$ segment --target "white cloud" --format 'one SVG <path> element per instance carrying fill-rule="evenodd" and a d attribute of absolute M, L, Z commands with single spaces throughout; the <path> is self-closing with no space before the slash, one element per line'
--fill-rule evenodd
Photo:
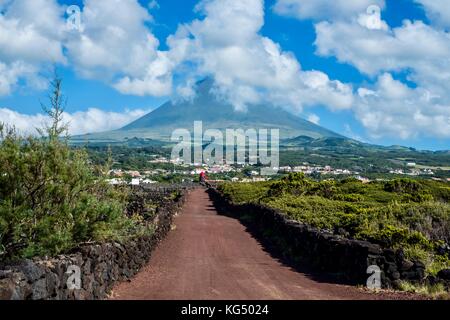
<path fill-rule="evenodd" d="M 215 93 L 230 102 L 238 109 L 245 109 L 247 104 L 272 103 L 296 111 L 301 111 L 303 107 L 321 104 L 329 105 L 335 108 L 350 108 L 352 101 L 352 87 L 331 79 L 326 74 L 316 71 L 305 71 L 292 53 L 283 51 L 277 43 L 259 33 L 264 23 L 264 9 L 262 0 L 251 0 L 243 2 L 238 0 L 216 0 L 212 1 L 202 1 L 197 8 L 204 14 L 204 18 L 180 27 L 176 34 L 168 39 L 170 50 L 168 55 L 172 61 L 178 64 L 178 68 L 188 75 L 188 79 L 210 76 L 215 80 Z M 183 92 L 191 92 L 183 85 Z"/>
<path fill-rule="evenodd" d="M 82 14 L 83 32 L 71 34 L 67 42 L 68 54 L 76 69 L 83 76 L 95 78 L 104 78 L 112 82 L 114 87 L 121 92 L 126 94 L 163 96 L 171 93 L 172 82 L 169 65 L 164 53 L 158 51 L 159 41 L 147 28 L 146 23 L 151 22 L 153 18 L 146 9 L 135 0 L 85 0 Z"/>
<path fill-rule="evenodd" d="M 143 96 L 149 95 L 156 96 L 162 96 L 169 95 L 172 91 L 172 70 L 174 65 L 168 58 L 166 52 L 157 52 L 156 58 L 145 66 L 145 73 L 139 77 L 125 76 L 117 81 L 113 86 L 120 92 L 124 94 Z"/>
<path fill-rule="evenodd" d="M 60 5 L 54 0 L 14 0 L 0 2 L 0 22 L 0 62 L 4 69 L 10 69 L 7 75 L 5 71 L 0 74 L 1 84 L 0 95 L 10 93 L 12 88 L 22 79 L 27 81 L 33 78 L 35 83 L 43 83 L 37 80 L 42 71 L 49 69 L 49 64 L 69 64 L 83 77 L 96 79 L 109 83 L 121 92 L 127 94 L 161 96 L 171 94 L 172 84 L 170 64 L 163 52 L 158 51 L 159 42 L 146 25 L 154 20 L 147 9 L 141 6 L 137 0 L 84 0 L 82 15 L 83 30 L 68 32 L 65 19 L 65 6 Z M 21 66 L 20 73 L 17 65 Z M 156 8 L 156 1 L 152 8 Z"/>
<path fill-rule="evenodd" d="M 37 0 L 31 1 L 21 0 L 0 2 L 0 22 L 0 96 L 10 94 L 22 79 L 28 87 L 42 89 L 45 85 L 45 81 L 40 72 L 45 65 L 52 63 L 66 63 L 61 42 L 63 21 L 60 17 L 62 10 L 53 0 Z"/>
<path fill-rule="evenodd" d="M 393 135 L 407 138 L 422 134 L 449 138 L 450 73 L 450 34 L 440 27 L 449 25 L 450 10 L 444 1 L 414 0 L 423 5 L 433 24 L 428 25 L 420 21 L 405 21 L 401 27 L 391 28 L 383 21 L 376 25 L 366 11 L 369 6 L 375 4 L 384 7 L 384 0 L 278 0 L 273 8 L 278 14 L 319 21 L 316 25 L 316 41 L 317 53 L 322 56 L 335 56 L 340 62 L 351 64 L 363 73 L 376 80 L 374 84 L 361 87 L 355 96 L 352 86 L 330 78 L 322 71 L 304 70 L 294 54 L 285 51 L 271 39 L 263 36 L 260 31 L 264 24 L 264 4 L 262 0 L 202 0 L 196 8 L 202 17 L 179 27 L 176 33 L 167 39 L 169 50 L 161 52 L 159 42 L 147 25 L 154 20 L 148 10 L 158 8 L 157 2 L 151 1 L 145 8 L 136 0 L 84 0 L 82 20 L 84 28 L 81 32 L 68 32 L 65 27 L 64 8 L 54 0 L 0 0 L 0 40 L 0 96 L 10 94 L 24 81 L 28 87 L 45 88 L 42 72 L 51 63 L 69 64 L 82 76 L 106 81 L 122 94 L 162 96 L 171 94 L 174 74 L 181 80 L 176 92 L 183 98 L 192 98 L 195 81 L 205 77 L 214 78 L 214 92 L 241 110 L 249 104 L 273 103 L 298 113 L 305 108 L 323 105 L 332 110 L 353 109 L 356 116 L 373 136 Z M 99 114 L 100 110 L 92 109 L 87 112 L 68 115 L 76 133 L 107 130 L 131 120 L 132 114 Z M 39 120 L 40 115 L 30 116 L 15 114 L 17 122 Z M 414 86 L 408 86 L 391 75 L 401 71 Z M 112 120 L 111 128 L 102 120 L 94 125 L 96 117 Z"/>
<path fill-rule="evenodd" d="M 206 17 L 180 27 L 175 35 L 168 38 L 169 51 L 159 51 L 159 40 L 151 33 L 147 25 L 153 19 L 149 12 L 135 0 L 84 0 L 82 11 L 82 30 L 78 32 L 68 32 L 63 18 L 64 8 L 52 0 L 38 0 L 34 2 L 23 0 L 13 0 L 10 5 L 4 5 L 5 15 L 0 17 L 1 27 L 8 31 L 0 35 L 0 55 L 1 69 L 0 74 L 1 94 L 10 93 L 19 80 L 37 78 L 42 66 L 35 62 L 68 62 L 83 77 L 99 79 L 109 83 L 122 94 L 160 96 L 169 95 L 172 91 L 172 78 L 174 71 L 185 80 L 176 91 L 184 95 L 192 92 L 193 80 L 212 75 L 215 81 L 217 94 L 242 110 L 247 104 L 275 101 L 281 106 L 299 111 L 304 107 L 319 104 L 328 104 L 337 109 L 350 107 L 352 99 L 352 88 L 338 81 L 330 80 L 326 74 L 316 71 L 303 71 L 300 64 L 293 54 L 284 51 L 270 39 L 258 34 L 264 23 L 264 6 L 262 0 L 251 0 L 244 2 L 237 0 L 203 0 L 195 8 Z M 35 15 L 43 11 L 46 15 Z M 150 6 L 156 8 L 156 3 Z"/>
<path fill-rule="evenodd" d="M 280 15 L 294 17 L 301 19 L 325 20 L 329 19 L 331 20 L 342 19 L 347 20 L 366 12 L 367 8 L 372 5 L 377 5 L 381 8 L 383 8 L 385 4 L 385 0 L 336 0 L 332 1 L 326 0 L 278 0 L 274 6 L 274 11 Z"/>
<path fill-rule="evenodd" d="M 147 114 L 149 110 L 136 109 L 134 110 L 126 110 L 120 113 L 101 110 L 95 108 L 91 108 L 84 112 L 79 111 L 71 114 L 67 113 L 64 114 L 64 120 L 70 124 L 70 134 L 79 134 L 100 132 L 118 129 Z"/>
<path fill-rule="evenodd" d="M 448 57 L 450 53 L 450 34 L 445 32 L 434 29 L 420 21 L 411 22 L 406 20 L 401 27 L 391 29 L 371 30 L 355 21 L 353 22 L 323 22 L 316 24 L 317 40 L 316 38 L 317 54 L 324 56 L 336 56 L 339 61 L 352 64 L 365 74 L 375 75 L 383 71 L 400 71 L 406 69 L 414 70 L 412 77 L 417 80 L 424 76 L 430 77 L 443 76 L 448 77 L 446 70 L 450 67 Z M 438 75 L 444 71 L 444 75 Z"/>
<path fill-rule="evenodd" d="M 15 0 L 9 5 L 2 5 L 0 9 L 6 10 L 4 14 L 0 16 L 0 60 L 10 62 L 21 60 L 32 63 L 38 63 L 51 61 L 56 62 L 65 62 L 61 41 L 64 23 L 61 17 L 63 11 L 54 0 Z"/>
<path fill-rule="evenodd" d="M 313 19 L 318 21 L 315 26 L 317 37 L 315 43 L 318 55 L 337 58 L 341 62 L 353 65 L 361 72 L 376 80 L 374 84 L 360 87 L 352 107 L 356 117 L 365 126 L 372 137 L 394 136 L 406 139 L 419 136 L 450 138 L 450 58 L 450 34 L 440 27 L 450 26 L 450 11 L 447 0 L 414 0 L 423 5 L 433 24 L 428 25 L 421 21 L 405 21 L 401 27 L 390 28 L 377 11 L 366 10 L 369 6 L 374 4 L 384 8 L 384 1 L 362 1 L 278 0 L 273 9 L 279 14 L 304 19 Z M 392 74 L 403 72 L 411 85 L 394 78 Z"/>
<path fill-rule="evenodd" d="M 431 21 L 437 25 L 445 27 L 450 27 L 450 8 L 448 0 L 413 0 L 417 3 L 422 4 L 427 14 Z"/>
<path fill-rule="evenodd" d="M 450 34 L 419 21 L 404 21 L 403 25 L 392 29 L 383 21 L 382 28 L 373 31 L 367 27 L 362 19 L 350 21 L 322 22 L 316 24 L 317 40 L 316 38 L 317 54 L 324 56 L 335 56 L 340 62 L 352 64 L 361 72 L 378 79 L 373 89 L 360 88 L 359 92 L 365 99 L 357 99 L 354 108 L 357 117 L 373 136 L 399 136 L 406 139 L 416 136 L 450 137 L 450 124 L 449 120 L 450 100 Z M 414 84 L 410 86 L 398 80 L 394 80 L 391 73 L 404 72 L 408 80 Z"/>
<path fill-rule="evenodd" d="M 13 126 L 22 133 L 31 134 L 36 134 L 36 127 L 41 127 L 48 123 L 48 118 L 41 114 L 31 115 L 21 114 L 13 110 L 5 108 L 0 108 L 0 118 L 2 123 L 8 125 Z"/>
<path fill-rule="evenodd" d="M 385 136 L 393 136 L 407 139 L 422 136 L 445 138 L 450 138 L 450 104 L 448 100 L 443 100 L 439 97 L 432 96 L 429 91 L 419 87 L 414 89 L 410 88 L 401 82 L 394 79 L 390 74 L 386 73 L 380 76 L 372 89 L 361 88 L 359 91 L 359 98 L 355 106 L 355 115 L 368 130 L 372 137 L 377 138 Z"/>
<path fill-rule="evenodd" d="M 86 111 L 71 113 L 64 113 L 63 120 L 69 124 L 69 133 L 73 135 L 100 132 L 112 130 L 120 128 L 144 115 L 149 111 L 139 109 L 133 110 L 126 110 L 122 113 L 105 111 L 95 108 L 91 108 Z M 47 116 L 43 114 L 36 114 L 32 115 L 22 114 L 16 111 L 6 108 L 0 108 L 0 118 L 2 123 L 15 126 L 20 132 L 28 134 L 36 134 L 36 128 L 42 127 L 43 125 L 48 124 L 49 120 Z"/>
<path fill-rule="evenodd" d="M 14 89 L 17 85 L 20 79 L 24 79 L 27 83 L 27 84 L 36 88 L 45 88 L 46 84 L 43 79 L 36 75 L 37 71 L 35 67 L 32 65 L 27 64 L 21 61 L 17 61 L 9 64 L 2 63 L 0 60 L 0 96 L 5 95 L 11 94 Z"/>
<path fill-rule="evenodd" d="M 314 114 L 310 114 L 308 117 L 308 121 L 312 122 L 313 123 L 318 125 L 320 122 L 320 117 L 318 115 Z"/>

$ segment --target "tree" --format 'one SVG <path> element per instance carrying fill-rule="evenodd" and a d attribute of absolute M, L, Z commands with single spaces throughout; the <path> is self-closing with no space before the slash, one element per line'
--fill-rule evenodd
<path fill-rule="evenodd" d="M 59 139 L 64 132 L 68 133 L 68 124 L 63 122 L 63 116 L 67 102 L 67 98 L 63 95 L 62 90 L 62 78 L 59 77 L 57 72 L 55 70 L 54 79 L 50 83 L 51 89 L 51 93 L 49 93 L 48 97 L 50 104 L 50 106 L 45 105 L 41 102 L 41 106 L 44 112 L 49 116 L 51 121 L 51 125 L 45 126 L 44 130 L 38 128 L 38 132 L 43 136 L 47 136 L 51 140 Z"/>
<path fill-rule="evenodd" d="M 120 240 L 134 235 L 131 231 L 139 229 L 139 223 L 125 215 L 126 193 L 109 185 L 104 178 L 104 169 L 95 167 L 90 163 L 86 149 L 72 149 L 69 145 L 68 139 L 61 139 L 61 135 L 69 128 L 63 122 L 65 99 L 62 94 L 62 80 L 56 76 L 51 83 L 50 105 L 44 109 L 51 119 L 50 125 L 38 130 L 42 137 L 31 136 L 23 137 L 13 129 L 1 124 L 0 129 L 0 258 L 32 257 L 38 255 L 51 255 L 66 251 L 83 242 L 92 241 Z"/>

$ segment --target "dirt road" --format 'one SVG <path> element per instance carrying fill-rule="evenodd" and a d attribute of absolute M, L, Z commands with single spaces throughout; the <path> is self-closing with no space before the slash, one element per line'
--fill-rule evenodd
<path fill-rule="evenodd" d="M 170 299 L 250 299 L 254 300 L 265 299 L 364 299 L 399 298 L 395 296 L 377 295 L 367 293 L 358 288 L 316 281 L 305 274 L 297 272 L 270 255 L 263 247 L 246 229 L 240 222 L 232 218 L 220 215 L 216 211 L 205 190 L 198 189 L 191 192 L 182 213 L 175 220 L 175 228 L 154 252 L 149 264 L 130 282 L 120 283 L 113 290 L 111 299 L 136 299 L 140 300 L 153 299 L 163 300 Z"/>

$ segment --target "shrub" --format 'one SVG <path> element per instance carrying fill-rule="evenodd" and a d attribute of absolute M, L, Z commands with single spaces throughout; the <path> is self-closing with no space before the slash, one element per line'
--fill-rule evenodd
<path fill-rule="evenodd" d="M 248 183 L 242 183 L 238 184 L 230 183 L 224 183 L 219 186 L 219 188 L 224 195 L 226 197 L 231 200 L 236 204 L 245 203 L 256 203 L 260 201 L 260 199 L 267 196 L 268 188 L 268 183 L 254 183 L 256 184 Z"/>
<path fill-rule="evenodd" d="M 308 179 L 307 179 L 303 173 L 292 173 L 284 178 L 271 184 L 268 192 L 269 196 L 275 197 L 281 195 L 285 193 L 290 193 L 296 195 L 301 195 L 310 189 L 312 182 Z"/>
<path fill-rule="evenodd" d="M 420 183 L 414 180 L 410 179 L 395 179 L 390 181 L 385 182 L 385 184 L 384 189 L 389 192 L 406 193 L 415 193 L 423 189 Z"/>
<path fill-rule="evenodd" d="M 60 137 L 67 127 L 62 123 L 63 99 L 61 95 L 61 80 L 56 78 L 52 85 L 51 108 L 45 109 L 52 119 L 51 125 L 39 131 L 40 137 L 22 137 L 13 129 L 0 124 L 0 257 L 5 258 L 32 257 L 38 255 L 53 255 L 70 249 L 83 242 L 115 239 L 120 240 L 132 235 L 130 231 L 138 229 L 140 222 L 123 214 L 127 196 L 123 190 L 115 189 L 107 184 L 103 176 L 104 168 L 92 166 L 85 151 L 71 149 L 66 138 Z"/>
<path fill-rule="evenodd" d="M 366 184 L 354 179 L 346 179 L 338 182 L 330 181 L 317 182 L 307 178 L 302 174 L 291 174 L 280 180 L 267 183 L 243 184 L 227 184 L 225 189 L 227 197 L 236 203 L 259 202 L 280 210 L 291 218 L 319 228 L 342 232 L 352 238 L 376 242 L 386 247 L 401 248 L 411 253 L 411 257 L 417 257 L 426 262 L 429 272 L 450 267 L 450 262 L 438 247 L 450 243 L 450 205 L 447 199 L 448 185 L 442 182 L 404 179 L 381 182 L 376 181 Z"/>

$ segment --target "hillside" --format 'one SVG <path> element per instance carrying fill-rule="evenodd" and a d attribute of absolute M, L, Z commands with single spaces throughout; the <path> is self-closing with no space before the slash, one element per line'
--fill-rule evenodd
<path fill-rule="evenodd" d="M 250 105 L 246 111 L 236 111 L 232 105 L 218 99 L 211 91 L 213 84 L 212 80 L 207 79 L 197 83 L 197 96 L 191 101 L 170 101 L 146 115 L 122 128 L 114 131 L 87 135 L 74 138 L 92 141 L 115 141 L 135 138 L 169 140 L 174 129 L 183 128 L 193 131 L 193 121 L 203 121 L 204 130 L 210 128 L 224 130 L 228 128 L 257 129 L 263 129 L 280 128 L 280 138 L 291 138 L 299 136 L 307 136 L 315 139 L 329 137 L 343 138 L 338 134 L 298 117 L 280 108 L 270 105 Z"/>

